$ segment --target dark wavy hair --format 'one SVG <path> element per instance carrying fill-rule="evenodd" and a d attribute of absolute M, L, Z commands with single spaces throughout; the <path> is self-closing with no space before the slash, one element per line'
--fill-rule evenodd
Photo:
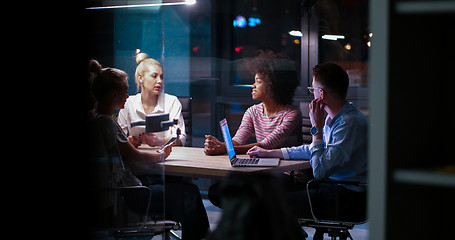
<path fill-rule="evenodd" d="M 259 73 L 270 85 L 273 99 L 279 104 L 286 105 L 292 104 L 296 89 L 299 83 L 295 62 L 279 54 L 275 54 L 271 51 L 260 51 L 259 55 L 246 63 L 246 68 L 254 74 Z"/>

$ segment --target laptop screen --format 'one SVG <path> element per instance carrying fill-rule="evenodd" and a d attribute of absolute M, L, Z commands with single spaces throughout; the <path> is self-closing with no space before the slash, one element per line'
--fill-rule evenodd
<path fill-rule="evenodd" d="M 226 148 L 230 159 L 232 160 L 235 156 L 235 152 L 232 141 L 228 126 L 227 121 L 228 120 L 224 119 L 220 121 L 220 125 L 225 143 L 226 143 Z"/>

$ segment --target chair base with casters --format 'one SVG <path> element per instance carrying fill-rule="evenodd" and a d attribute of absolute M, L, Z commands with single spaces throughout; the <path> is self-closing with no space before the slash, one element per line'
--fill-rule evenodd
<path fill-rule="evenodd" d="M 168 220 L 164 220 L 162 221 L 149 221 L 144 224 L 139 225 L 113 229 L 109 231 L 111 236 L 115 238 L 121 238 L 144 237 L 152 237 L 158 235 L 164 234 L 170 237 L 171 235 L 178 239 L 181 238 L 172 231 L 182 229 L 179 223 L 174 221 Z"/>
<path fill-rule="evenodd" d="M 353 218 L 348 221 L 345 219 L 341 219 L 329 220 L 321 219 L 316 216 L 315 212 L 311 203 L 310 191 L 310 187 L 312 183 L 320 182 L 334 184 L 339 184 L 359 186 L 366 186 L 366 184 L 358 182 L 348 181 L 317 180 L 313 179 L 307 183 L 307 189 L 308 197 L 312 218 L 308 219 L 300 218 L 299 221 L 300 225 L 302 226 L 314 228 L 316 231 L 313 237 L 313 240 L 323 240 L 324 233 L 327 233 L 329 237 L 333 240 L 339 238 L 340 240 L 353 239 L 349 231 L 349 230 L 353 229 L 355 225 L 366 223 L 367 219 L 365 215 L 361 216 L 353 216 Z"/>
<path fill-rule="evenodd" d="M 310 227 L 316 229 L 316 231 L 313 237 L 313 240 L 323 240 L 323 233 L 327 233 L 329 237 L 333 240 L 339 238 L 340 240 L 353 239 L 349 231 L 356 225 L 364 223 L 364 222 L 360 223 L 338 222 L 334 221 L 328 222 L 330 221 L 321 221 L 318 223 L 315 222 L 314 219 L 299 219 L 300 226 Z"/>

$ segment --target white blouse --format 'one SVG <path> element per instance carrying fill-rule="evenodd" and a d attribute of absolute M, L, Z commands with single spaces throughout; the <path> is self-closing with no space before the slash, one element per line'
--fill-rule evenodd
<path fill-rule="evenodd" d="M 160 138 L 168 139 L 176 135 L 177 128 L 180 128 L 181 132 L 180 138 L 184 146 L 187 136 L 185 130 L 185 126 L 182 114 L 181 115 L 182 106 L 180 102 L 176 96 L 171 95 L 161 92 L 158 98 L 158 102 L 155 108 L 151 114 L 162 113 L 169 113 L 169 119 L 178 119 L 179 123 L 171 127 L 167 131 L 157 132 L 153 133 Z M 120 110 L 118 117 L 118 122 L 125 134 L 130 131 L 130 123 L 138 121 L 145 121 L 146 115 L 141 99 L 141 93 L 137 94 L 129 97 L 126 102 L 124 108 Z"/>

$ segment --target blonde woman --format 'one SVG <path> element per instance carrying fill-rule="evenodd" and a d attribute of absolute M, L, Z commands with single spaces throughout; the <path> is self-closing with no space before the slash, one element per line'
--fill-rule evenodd
<path fill-rule="evenodd" d="M 130 132 L 130 126 L 131 122 L 144 121 L 147 115 L 158 113 L 169 113 L 169 119 L 178 119 L 179 123 L 171 127 L 167 131 L 154 133 L 144 134 L 137 136 L 128 136 L 128 141 L 137 147 L 144 142 L 151 146 L 157 146 L 162 144 L 176 134 L 177 128 L 180 128 L 181 134 L 177 145 L 184 145 L 186 137 L 185 127 L 183 117 L 181 113 L 182 105 L 176 96 L 164 93 L 164 76 L 161 64 L 153 58 L 148 58 L 147 54 L 143 53 L 139 53 L 136 57 L 136 61 L 138 65 L 136 69 L 135 76 L 136 85 L 139 87 L 141 92 L 128 98 L 125 104 L 125 108 L 119 111 L 118 123 L 125 133 Z"/>

